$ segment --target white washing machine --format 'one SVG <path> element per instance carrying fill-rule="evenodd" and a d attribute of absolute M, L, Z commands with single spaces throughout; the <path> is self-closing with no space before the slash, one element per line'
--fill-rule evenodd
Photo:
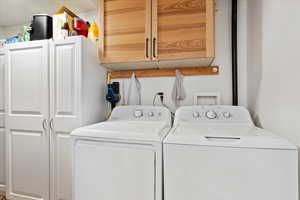
<path fill-rule="evenodd" d="M 168 133 L 171 127 L 171 115 L 168 109 L 163 107 L 143 106 L 121 106 L 114 109 L 111 116 L 108 121 L 77 129 L 72 133 L 73 143 L 73 200 L 161 200 L 163 195 L 162 192 L 162 141 Z"/>
<path fill-rule="evenodd" d="M 298 200 L 298 157 L 297 148 L 286 140 L 271 133 L 265 130 L 260 129 L 254 126 L 247 110 L 241 107 L 223 106 L 193 106 L 189 107 L 181 107 L 176 113 L 174 126 L 164 141 L 164 188 L 165 200 Z"/>

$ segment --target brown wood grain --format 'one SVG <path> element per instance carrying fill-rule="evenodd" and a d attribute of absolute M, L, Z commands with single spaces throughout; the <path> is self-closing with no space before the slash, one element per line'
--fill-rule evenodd
<path fill-rule="evenodd" d="M 158 56 L 158 60 L 169 60 L 180 59 L 197 58 L 214 56 L 213 52 L 214 52 L 213 44 L 214 36 L 213 24 L 207 25 L 213 21 L 214 14 L 211 10 L 213 6 L 213 0 L 158 0 L 157 11 L 157 36 Z"/>
<path fill-rule="evenodd" d="M 100 53 L 101 57 L 99 62 L 104 63 L 134 62 L 144 61 L 151 58 L 146 58 L 146 46 L 145 42 L 147 38 L 151 39 L 151 13 L 151 0 L 100 0 L 100 28 L 102 40 L 101 44 Z"/>
<path fill-rule="evenodd" d="M 206 6 L 207 4 L 206 11 L 206 48 L 207 46 L 206 53 L 206 57 L 215 57 L 215 16 L 214 18 L 215 12 L 215 0 L 206 0 Z"/>
<path fill-rule="evenodd" d="M 165 14 L 186 14 L 186 12 L 192 13 L 193 12 L 197 12 L 195 13 L 201 12 L 205 12 L 206 8 L 206 2 L 202 0 L 159 0 L 158 14 L 162 15 Z"/>
<path fill-rule="evenodd" d="M 215 55 L 214 40 L 214 11 L 215 7 L 214 0 L 119 0 L 100 0 L 100 21 L 101 43 L 99 52 L 101 57 L 100 61 L 104 64 L 146 62 L 163 62 L 176 60 L 193 59 L 198 60 L 201 62 L 205 59 L 209 60 L 213 59 Z M 200 63 L 195 65 L 200 66 Z"/>
<path fill-rule="evenodd" d="M 124 28 L 122 29 L 118 29 L 107 31 L 105 31 L 104 36 L 122 35 L 126 35 L 139 34 L 143 34 L 145 32 L 145 28 L 141 27 L 135 27 L 137 28 L 132 28 L 128 29 Z"/>
<path fill-rule="evenodd" d="M 99 29 L 100 35 L 100 40 L 99 49 L 98 53 L 100 61 L 100 63 L 102 59 L 103 61 L 104 55 L 105 47 L 104 49 L 105 42 L 104 44 L 105 38 L 105 28 L 104 30 L 105 25 L 104 20 L 105 16 L 104 9 L 104 0 L 100 0 L 99 3 L 99 10 L 98 8 L 99 12 L 98 14 L 99 18 L 99 23 L 100 31 Z"/>
<path fill-rule="evenodd" d="M 130 78 L 133 72 L 134 73 L 135 73 L 137 77 L 158 77 L 175 76 L 175 73 L 177 69 L 185 76 L 200 75 L 218 75 L 219 73 L 219 66 L 208 66 L 206 67 L 186 67 L 172 68 L 168 68 L 156 69 L 158 68 L 152 69 L 146 69 L 126 70 L 113 71 L 109 73 L 111 73 L 111 77 L 112 79 L 121 78 Z"/>
<path fill-rule="evenodd" d="M 158 1 L 160 0 L 152 0 L 152 10 L 151 23 L 152 32 L 151 37 L 152 35 L 151 52 L 151 60 L 154 61 L 158 61 L 158 47 L 157 43 L 158 33 L 158 25 L 157 27 L 158 21 Z M 154 53 L 155 55 L 155 56 L 153 55 Z M 156 46 L 153 46 L 154 45 Z"/>
<path fill-rule="evenodd" d="M 199 39 L 189 40 L 187 39 L 185 40 L 170 42 L 161 43 L 162 49 L 158 49 L 161 54 L 170 54 L 181 53 L 198 52 L 202 52 L 206 50 L 206 40 L 197 40 Z M 182 52 L 183 51 L 185 52 Z"/>

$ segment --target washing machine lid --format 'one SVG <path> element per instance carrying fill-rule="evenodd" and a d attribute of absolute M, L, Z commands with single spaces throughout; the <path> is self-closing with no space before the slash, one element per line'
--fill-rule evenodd
<path fill-rule="evenodd" d="M 213 146 L 217 146 L 239 148 L 248 148 L 271 149 L 278 149 L 297 150 L 297 147 L 289 142 L 289 141 L 283 138 L 273 134 L 267 130 L 261 129 L 252 125 L 230 125 L 226 124 L 220 125 L 213 125 L 215 126 L 193 123 L 186 123 L 188 124 L 181 123 L 181 124 L 173 128 L 170 133 L 167 137 L 164 142 L 166 144 L 177 144 L 192 145 Z"/>

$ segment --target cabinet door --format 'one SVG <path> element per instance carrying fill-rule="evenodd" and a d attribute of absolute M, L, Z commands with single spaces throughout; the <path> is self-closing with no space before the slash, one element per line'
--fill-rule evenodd
<path fill-rule="evenodd" d="M 71 164 L 71 147 L 70 134 L 74 129 L 79 127 L 81 123 L 80 112 L 81 114 L 81 75 L 82 51 L 81 53 L 82 46 L 82 42 L 80 38 L 69 38 L 68 40 L 60 41 L 52 41 L 50 51 L 50 61 L 51 65 L 50 74 L 50 111 L 51 145 L 51 200 L 71 200 L 71 194 L 72 190 L 71 183 L 71 175 L 72 171 Z"/>
<path fill-rule="evenodd" d="M 1 50 L 0 48 L 0 128 L 4 128 L 4 124 L 5 106 L 4 102 L 5 98 L 4 92 L 5 90 L 5 72 L 5 55 L 4 50 Z"/>
<path fill-rule="evenodd" d="M 101 45 L 100 52 L 101 62 L 104 63 L 132 62 L 150 60 L 151 58 L 150 52 L 151 50 L 151 0 L 116 0 L 112 1 L 106 0 L 100 0 L 100 13 L 101 29 L 100 27 L 101 35 Z"/>
<path fill-rule="evenodd" d="M 7 55 L 7 66 L 5 74 L 6 84 L 5 102 L 7 115 L 5 123 L 6 129 L 6 142 L 7 146 L 6 150 L 7 160 L 7 177 L 7 195 L 8 199 L 49 200 L 49 135 L 47 130 L 48 108 L 49 91 L 48 86 L 48 41 L 35 41 L 10 45 L 8 46 Z"/>
<path fill-rule="evenodd" d="M 190 59 L 199 58 L 214 57 L 214 0 L 153 0 L 152 21 L 152 31 L 153 57 L 159 60 Z"/>
<path fill-rule="evenodd" d="M 5 133 L 4 128 L 0 128 L 0 194 L 5 192 L 6 184 L 5 168 Z"/>
<path fill-rule="evenodd" d="M 3 192 L 5 192 L 6 178 L 5 173 L 5 140 L 4 121 L 5 114 L 4 101 L 4 92 L 5 86 L 4 88 L 5 80 L 4 82 L 5 64 L 5 56 L 4 51 L 0 49 L 0 193 Z"/>

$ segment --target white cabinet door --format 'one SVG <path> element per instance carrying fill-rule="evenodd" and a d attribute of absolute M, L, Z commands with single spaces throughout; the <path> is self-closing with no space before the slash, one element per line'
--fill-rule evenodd
<path fill-rule="evenodd" d="M 48 41 L 35 41 L 9 45 L 7 51 L 7 66 L 5 74 L 6 82 L 5 102 L 7 115 L 6 121 L 6 142 L 7 146 L 6 150 L 8 171 L 7 176 L 7 199 L 49 200 L 49 133 L 47 130 L 47 120 L 49 117 L 49 81 L 48 77 L 49 73 L 48 56 Z"/>
<path fill-rule="evenodd" d="M 5 55 L 4 50 L 1 50 L 0 48 L 0 128 L 2 128 L 4 127 L 4 123 L 5 107 L 4 101 L 5 99 L 4 91 L 5 87 L 4 85 L 5 83 Z"/>
<path fill-rule="evenodd" d="M 6 179 L 5 172 L 5 133 L 4 128 L 0 128 L 0 194 L 4 192 L 5 192 Z"/>
<path fill-rule="evenodd" d="M 72 171 L 71 164 L 71 147 L 70 134 L 74 129 L 79 127 L 81 123 L 80 114 L 81 84 L 81 62 L 82 64 L 81 50 L 82 46 L 80 38 L 69 38 L 68 40 L 58 41 L 52 41 L 50 49 L 50 61 L 51 65 L 50 74 L 50 116 L 51 138 L 51 200 L 71 200 L 72 196 L 71 177 Z"/>
<path fill-rule="evenodd" d="M 0 48 L 0 193 L 3 192 L 5 192 L 6 178 L 5 173 L 5 140 L 4 121 L 4 116 L 5 112 L 4 105 L 4 81 L 5 57 L 4 50 L 3 52 Z"/>

